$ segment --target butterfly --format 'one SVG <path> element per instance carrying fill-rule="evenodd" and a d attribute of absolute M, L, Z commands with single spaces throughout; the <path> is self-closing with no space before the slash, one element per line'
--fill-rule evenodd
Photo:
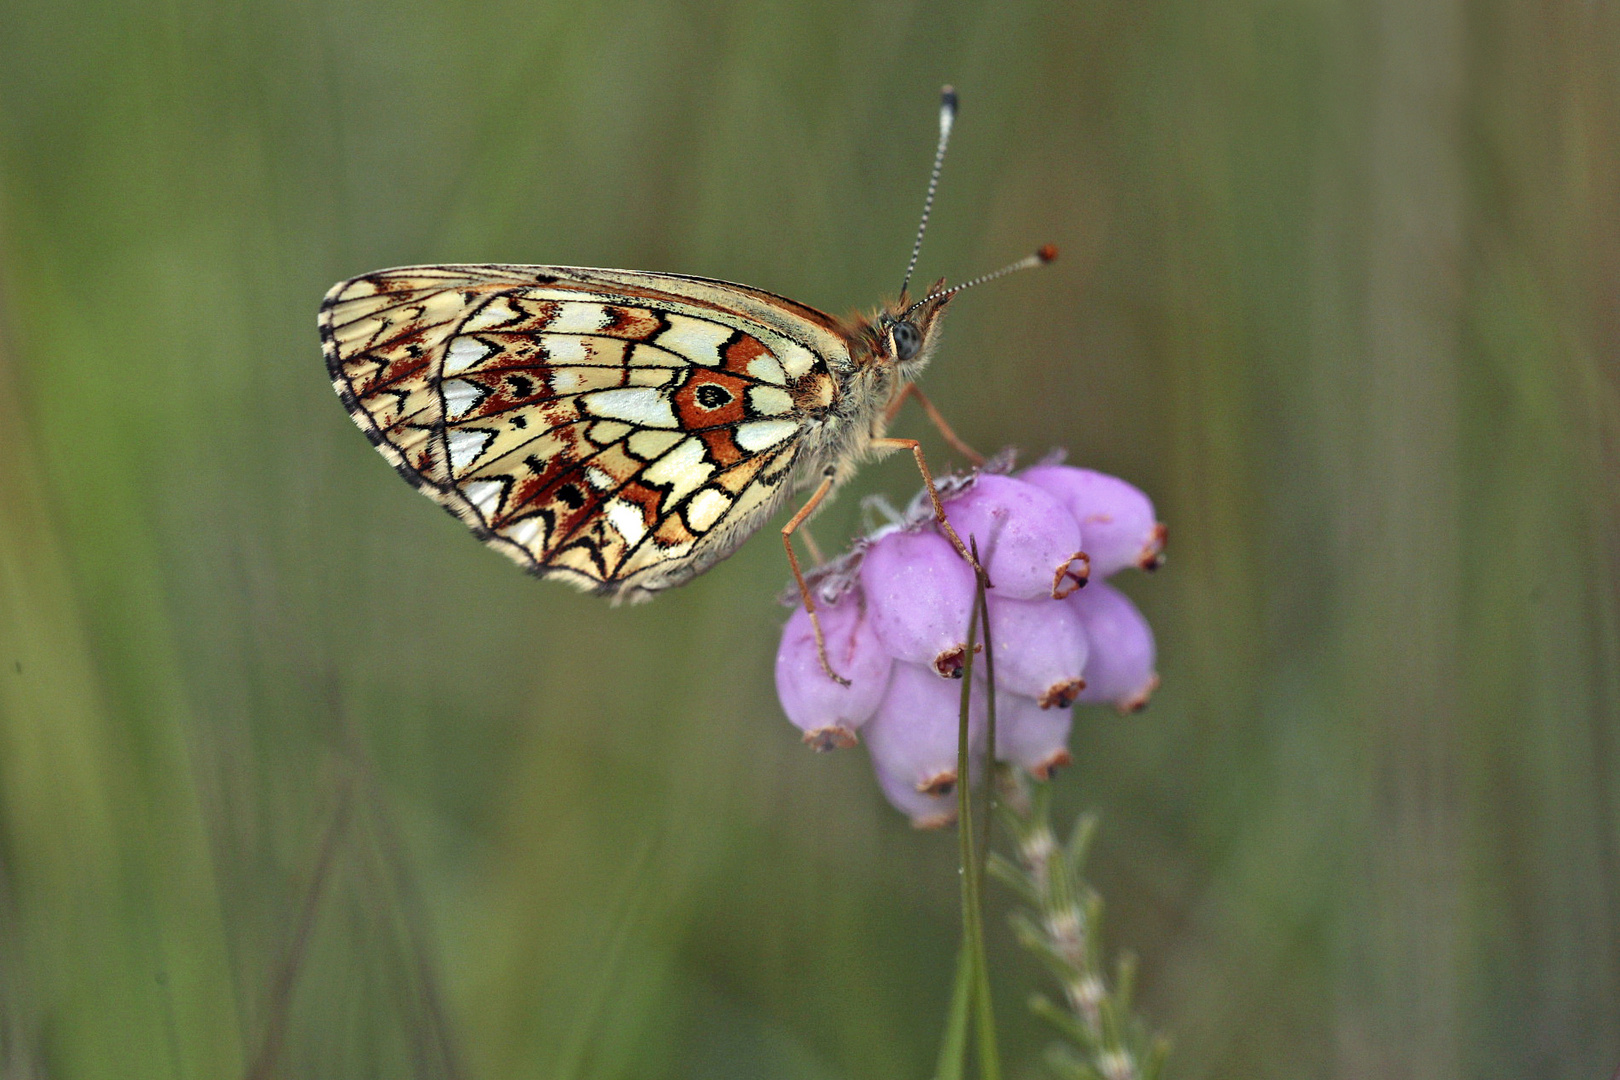
<path fill-rule="evenodd" d="M 461 519 L 479 538 L 537 575 L 558 577 L 616 600 L 639 601 L 691 579 L 736 549 L 798 490 L 816 489 L 782 534 L 806 606 L 815 611 L 789 537 L 861 461 L 893 449 L 911 449 L 932 494 L 933 481 L 916 440 L 886 438 L 884 428 L 907 396 L 916 396 L 952 442 L 965 450 L 912 383 L 936 350 L 942 312 L 961 289 L 1055 257 L 1052 248 L 949 290 L 942 281 L 915 303 L 907 295 L 956 109 L 955 93 L 946 88 L 940 114 L 940 137 L 923 216 L 900 297 L 869 316 L 841 319 L 760 289 L 701 277 L 610 269 L 495 264 L 415 266 L 371 272 L 333 286 L 319 311 L 320 337 L 334 387 L 357 425 L 406 480 Z"/>

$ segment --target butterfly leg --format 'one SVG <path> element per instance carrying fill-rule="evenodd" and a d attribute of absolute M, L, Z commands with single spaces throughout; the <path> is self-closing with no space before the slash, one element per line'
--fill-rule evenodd
<path fill-rule="evenodd" d="M 910 450 L 922 475 L 938 524 L 962 558 L 969 563 L 977 575 L 984 577 L 985 572 L 975 556 L 963 542 L 947 519 L 933 477 L 925 459 L 919 442 L 914 439 L 892 438 L 880 438 L 872 441 L 871 446 L 877 449 L 902 448 Z M 986 586 L 991 585 L 986 577 Z"/>
<path fill-rule="evenodd" d="M 827 655 L 824 636 L 814 601 L 803 575 L 792 542 L 792 536 L 815 510 L 831 491 L 836 476 L 829 467 L 821 482 L 802 508 L 783 526 L 781 533 L 787 556 L 805 609 L 810 619 L 817 648 L 818 658 L 825 673 L 837 683 L 848 687 L 850 681 L 836 673 L 831 666 Z"/>
<path fill-rule="evenodd" d="M 958 437 L 940 412 L 914 382 L 908 382 L 889 405 L 884 416 L 885 426 L 892 421 L 908 398 L 915 398 L 927 417 L 950 446 L 975 466 L 982 465 L 987 459 Z"/>

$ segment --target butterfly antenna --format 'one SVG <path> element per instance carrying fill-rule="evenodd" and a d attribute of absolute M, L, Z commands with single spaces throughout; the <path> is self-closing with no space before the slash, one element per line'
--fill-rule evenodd
<path fill-rule="evenodd" d="M 939 180 L 958 105 L 957 95 L 953 87 L 948 85 L 942 89 L 939 123 L 939 137 L 921 219 L 900 293 L 904 295 L 915 270 Z"/>
<path fill-rule="evenodd" d="M 1055 246 L 1049 244 L 1043 246 L 1034 253 L 999 269 L 954 286 L 926 296 L 906 309 L 905 315 L 908 316 L 922 306 L 936 300 L 948 297 L 965 290 L 1019 271 L 1040 267 L 1055 260 L 1058 253 Z"/>

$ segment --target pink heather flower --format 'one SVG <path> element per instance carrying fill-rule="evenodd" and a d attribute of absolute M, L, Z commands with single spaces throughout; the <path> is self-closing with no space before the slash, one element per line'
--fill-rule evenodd
<path fill-rule="evenodd" d="M 1085 668 L 1086 686 L 1077 700 L 1086 703 L 1108 703 L 1125 713 L 1143 709 L 1159 683 L 1155 668 L 1155 645 L 1153 633 L 1145 617 L 1122 592 L 1103 582 L 1097 582 L 1064 601 L 1079 616 L 1089 639 L 1098 644 L 1092 651 Z"/>
<path fill-rule="evenodd" d="M 1041 708 L 1068 707 L 1086 686 L 1083 676 L 1089 648 L 1080 615 L 1064 602 L 1048 599 L 1022 600 L 1002 597 L 996 589 L 987 593 L 996 682 L 1000 688 L 1038 700 Z M 988 667 L 976 661 L 975 675 L 988 671 Z"/>
<path fill-rule="evenodd" d="M 957 802 L 953 792 L 941 793 L 919 792 L 912 783 L 889 773 L 879 761 L 873 760 L 874 772 L 880 788 L 890 803 L 910 818 L 914 827 L 920 829 L 939 829 L 954 823 L 957 816 Z"/>
<path fill-rule="evenodd" d="M 974 573 L 948 540 L 938 532 L 897 530 L 876 539 L 866 551 L 860 565 L 860 581 L 867 597 L 869 616 L 877 636 L 889 653 L 897 659 L 929 666 L 942 676 L 959 679 L 965 654 L 967 628 L 975 593 Z"/>
<path fill-rule="evenodd" d="M 1055 769 L 1069 765 L 1072 759 L 1066 746 L 1072 723 L 1072 713 L 1066 709 L 1043 708 L 1035 699 L 1007 693 L 997 693 L 997 753 L 999 757 L 1024 769 L 1039 779 L 1047 780 Z"/>
<path fill-rule="evenodd" d="M 986 596 L 992 638 L 997 714 L 997 757 L 1042 778 L 1070 761 L 1071 702 L 1111 704 L 1125 712 L 1142 707 L 1157 684 L 1153 634 L 1130 600 L 1101 579 L 1127 566 L 1156 567 L 1166 534 L 1145 494 L 1123 481 L 1092 471 L 1048 463 L 1010 478 L 1003 462 L 965 477 L 945 477 L 939 485 L 948 518 L 964 540 L 973 536 L 991 584 Z M 972 571 L 934 521 L 929 501 L 919 495 L 902 521 L 858 542 L 850 553 L 808 575 L 825 635 L 829 663 L 850 685 L 841 686 L 822 671 L 808 615 L 800 609 L 789 619 L 777 654 L 777 687 L 785 712 L 818 750 L 853 745 L 858 731 L 867 745 L 882 791 L 918 827 L 941 827 L 955 821 L 960 694 L 967 635 L 977 585 Z M 975 772 L 985 767 L 989 668 L 981 654 L 973 658 L 974 679 L 970 687 L 970 761 Z M 1088 561 L 1094 580 L 1083 589 Z"/>
<path fill-rule="evenodd" d="M 1167 531 L 1165 526 L 1157 522 L 1152 502 L 1143 492 L 1123 480 L 1100 472 L 1058 464 L 1037 465 L 1021 473 L 1018 478 L 1051 494 L 1067 508 L 1079 525 L 1093 575 L 1102 580 L 1130 565 L 1153 570 L 1161 563 Z"/>
<path fill-rule="evenodd" d="M 804 741 L 821 750 L 854 746 L 858 729 L 874 714 L 887 686 L 893 661 L 877 641 L 860 592 L 847 592 L 834 603 L 818 602 L 817 613 L 823 630 L 828 660 L 837 674 L 850 681 L 847 687 L 832 680 L 822 668 L 808 612 L 801 606 L 791 616 L 783 632 L 775 667 L 777 692 L 789 720 L 805 732 Z"/>
<path fill-rule="evenodd" d="M 1080 527 L 1057 499 L 1038 487 L 1000 474 L 980 474 L 970 487 L 944 504 L 948 520 L 964 543 L 974 537 L 979 557 L 998 595 L 1020 599 L 1061 598 L 1086 583 L 1087 571 Z"/>
<path fill-rule="evenodd" d="M 945 794 L 952 790 L 957 781 L 959 718 L 962 683 L 942 681 L 934 672 L 917 664 L 896 663 L 885 696 L 865 730 L 866 742 L 875 766 L 920 793 Z M 970 712 L 970 740 L 982 750 L 985 728 L 985 693 L 983 684 L 974 679 Z"/>

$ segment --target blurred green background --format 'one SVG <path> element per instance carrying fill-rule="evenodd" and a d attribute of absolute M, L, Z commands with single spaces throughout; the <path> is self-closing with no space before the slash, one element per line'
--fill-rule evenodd
<path fill-rule="evenodd" d="M 9 1077 L 924 1078 L 931 1069 L 958 929 L 953 837 L 913 833 L 879 798 L 862 753 L 811 755 L 779 713 L 770 680 L 784 560 L 768 534 L 698 581 L 639 609 L 618 609 L 523 575 L 391 474 L 333 397 L 318 351 L 314 311 L 331 282 L 380 266 L 431 261 L 553 262 L 680 271 L 748 282 L 842 313 L 899 284 L 932 148 L 938 85 L 954 81 L 964 105 L 920 275 L 962 278 L 1054 241 L 1059 263 L 961 298 L 925 387 L 973 444 L 1057 447 L 1146 487 L 1173 529 L 1169 568 L 1124 582 L 1158 628 L 1164 690 L 1141 718 L 1081 711 L 1059 802 L 1103 814 L 1093 874 L 1110 902 L 1110 942 L 1142 955 L 1143 1010 L 1174 1037 L 1176 1077 L 1607 1077 L 1620 1062 L 1620 371 L 1620 10 L 1579 0 L 1087 0 L 1046 4 L 194 2 L 0 0 L 0 1066 Z M 995 891 L 991 949 L 1011 1075 L 1034 1076 L 1047 1034 L 1021 1007 L 1044 976 L 1013 944 Z M 894 458 L 867 470 L 815 530 L 832 547 L 857 527 L 860 494 L 914 492 L 911 463 Z M 949 452 L 915 414 L 902 422 L 944 466 Z"/>

